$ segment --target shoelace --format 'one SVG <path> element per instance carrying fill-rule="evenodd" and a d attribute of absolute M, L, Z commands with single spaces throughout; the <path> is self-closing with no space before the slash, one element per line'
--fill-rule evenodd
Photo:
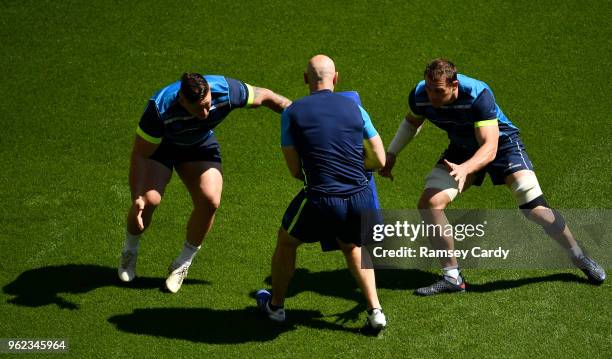
<path fill-rule="evenodd" d="M 183 265 L 176 274 L 178 275 L 181 281 L 185 278 L 188 272 L 189 267 L 187 265 Z"/>

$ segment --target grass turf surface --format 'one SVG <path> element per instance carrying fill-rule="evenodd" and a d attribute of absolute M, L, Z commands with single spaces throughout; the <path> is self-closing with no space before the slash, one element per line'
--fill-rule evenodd
<path fill-rule="evenodd" d="M 578 271 L 466 271 L 474 290 L 466 295 L 416 298 L 410 292 L 434 278 L 430 272 L 401 270 L 378 272 L 379 293 L 391 326 L 378 340 L 353 334 L 363 319 L 360 297 L 339 253 L 321 254 L 315 244 L 299 249 L 297 273 L 287 305 L 292 326 L 271 329 L 256 317 L 250 292 L 264 286 L 281 215 L 300 185 L 288 177 L 279 149 L 279 116 L 265 109 L 236 111 L 216 130 L 224 156 L 224 195 L 214 227 L 190 271 L 189 280 L 177 296 L 160 292 L 167 266 L 180 248 L 191 203 L 180 181 L 174 178 L 141 246 L 138 271 L 141 278 L 131 286 L 120 286 L 114 278 L 130 194 L 127 184 L 128 157 L 136 124 L 149 95 L 189 70 L 225 75 L 296 98 L 306 94 L 301 74 L 308 58 L 319 51 L 334 57 L 340 74 L 339 90 L 357 90 L 386 144 L 406 111 L 406 96 L 422 75 L 423 66 L 434 56 L 450 57 L 463 73 L 489 82 L 505 114 L 519 127 L 549 202 L 560 208 L 610 208 L 606 197 L 611 167 L 609 75 L 611 46 L 610 2 L 540 1 L 447 3 L 443 2 L 307 2 L 179 3 L 142 2 L 127 5 L 112 1 L 90 2 L 4 1 L 0 18 L 2 81 L 1 91 L 0 178 L 0 252 L 4 258 L 0 279 L 0 337 L 62 337 L 70 340 L 70 354 L 77 357 L 122 356 L 307 356 L 361 355 L 386 356 L 511 356 L 608 357 L 612 351 L 611 285 L 596 287 L 584 284 Z M 429 125 L 401 156 L 394 182 L 378 180 L 379 194 L 384 208 L 413 208 L 425 176 L 446 144 L 445 134 Z M 514 208 L 509 192 L 487 185 L 466 192 L 454 208 Z"/>

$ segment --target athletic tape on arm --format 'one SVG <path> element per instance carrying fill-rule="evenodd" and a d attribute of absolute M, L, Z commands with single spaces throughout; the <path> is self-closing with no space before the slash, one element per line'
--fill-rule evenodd
<path fill-rule="evenodd" d="M 398 155 L 401 151 L 418 133 L 421 127 L 417 128 L 411 123 L 405 120 L 401 122 L 395 135 L 389 146 L 387 151 L 393 154 Z"/>

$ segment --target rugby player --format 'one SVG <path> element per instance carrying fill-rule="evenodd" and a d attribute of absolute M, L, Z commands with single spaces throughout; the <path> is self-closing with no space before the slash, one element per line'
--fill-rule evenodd
<path fill-rule="evenodd" d="M 434 59 L 425 69 L 424 77 L 410 93 L 408 98 L 409 110 L 405 118 L 401 123 L 386 153 L 387 162 L 379 174 L 392 179 L 392 171 L 399 153 L 421 129 L 426 119 L 447 132 L 450 143 L 433 169 L 426 178 L 425 188 L 417 205 L 426 221 L 438 224 L 448 223 L 443 210 L 462 192 L 472 185 L 480 186 L 487 172 L 495 185 L 506 185 L 512 192 L 519 207 L 528 219 L 542 226 L 545 232 L 559 243 L 568 253 L 574 264 L 584 272 L 590 281 L 596 284 L 602 283 L 606 277 L 605 271 L 592 259 L 585 254 L 574 238 L 562 215 L 551 207 L 545 199 L 517 128 L 504 114 L 496 102 L 492 91 L 486 83 L 458 73 L 454 64 L 444 59 Z M 431 295 L 446 292 L 463 292 L 466 287 L 456 259 L 452 257 L 441 259 L 443 278 L 429 286 L 417 289 L 415 293 L 419 295 Z M 454 249 L 453 237 L 438 236 L 430 238 L 435 249 Z"/>
<path fill-rule="evenodd" d="M 289 100 L 267 89 L 252 86 L 232 78 L 215 75 L 203 75 L 196 73 L 184 73 L 181 79 L 161 89 L 149 100 L 138 125 L 132 151 L 129 178 L 132 200 L 132 205 L 127 216 L 127 225 L 124 245 L 118 270 L 119 279 L 128 283 L 136 277 L 136 265 L 141 235 L 150 224 L 154 210 L 159 205 L 174 168 L 192 197 L 193 208 L 187 224 L 186 239 L 180 253 L 169 267 L 166 288 L 174 294 L 179 290 L 191 264 L 213 222 L 215 213 L 220 204 L 222 188 L 222 175 L 220 147 L 213 131 L 234 109 L 264 105 L 279 113 L 291 104 Z"/>
<path fill-rule="evenodd" d="M 381 168 L 385 161 L 383 144 L 367 113 L 355 99 L 355 93 L 339 94 L 333 92 L 338 76 L 333 61 L 325 55 L 316 55 L 309 61 L 304 78 L 310 89 L 310 95 L 297 100 L 282 113 L 281 138 L 282 151 L 291 175 L 304 182 L 304 187 L 289 205 L 283 217 L 272 262 L 272 293 L 262 289 L 257 292 L 257 305 L 270 319 L 280 322 L 285 320 L 284 302 L 288 285 L 295 269 L 296 251 L 302 243 L 319 242 L 324 251 L 340 248 L 344 255 L 349 269 L 356 280 L 365 298 L 367 307 L 367 319 L 363 329 L 366 334 L 377 333 L 386 326 L 386 319 L 377 296 L 374 270 L 361 268 L 361 215 L 364 211 L 376 209 L 378 205 L 372 188 L 369 184 L 367 170 Z"/>

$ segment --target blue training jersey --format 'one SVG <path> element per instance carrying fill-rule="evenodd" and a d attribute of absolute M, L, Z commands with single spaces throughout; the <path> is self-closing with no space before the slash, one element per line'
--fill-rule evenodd
<path fill-rule="evenodd" d="M 204 76 L 210 87 L 212 100 L 208 117 L 204 119 L 194 117 L 179 104 L 178 98 L 181 82 L 177 81 L 158 91 L 148 102 L 137 128 L 137 134 L 144 139 L 152 143 L 159 144 L 163 140 L 173 144 L 187 146 L 200 144 L 213 134 L 213 129 L 222 122 L 233 109 L 252 105 L 254 94 L 253 88 L 249 85 L 237 80 L 217 75 Z"/>
<path fill-rule="evenodd" d="M 306 194 L 338 195 L 349 195 L 357 192 L 369 185 L 364 164 L 364 153 L 363 140 L 371 138 L 378 134 L 373 125 L 367 112 L 352 99 L 329 90 L 313 91 L 313 93 L 296 101 L 284 111 L 281 117 L 281 143 L 283 147 L 294 146 L 300 157 L 305 176 Z"/>
<path fill-rule="evenodd" d="M 451 104 L 435 108 L 431 104 L 425 89 L 425 81 L 423 80 L 411 91 L 408 102 L 411 113 L 417 118 L 425 118 L 446 132 L 451 143 L 460 146 L 474 149 L 479 147 L 475 134 L 474 128 L 491 124 L 491 121 L 496 121 L 500 134 L 500 141 L 518 135 L 519 130 L 504 114 L 496 102 L 492 91 L 486 83 L 458 73 L 457 77 L 459 84 L 457 100 Z"/>

